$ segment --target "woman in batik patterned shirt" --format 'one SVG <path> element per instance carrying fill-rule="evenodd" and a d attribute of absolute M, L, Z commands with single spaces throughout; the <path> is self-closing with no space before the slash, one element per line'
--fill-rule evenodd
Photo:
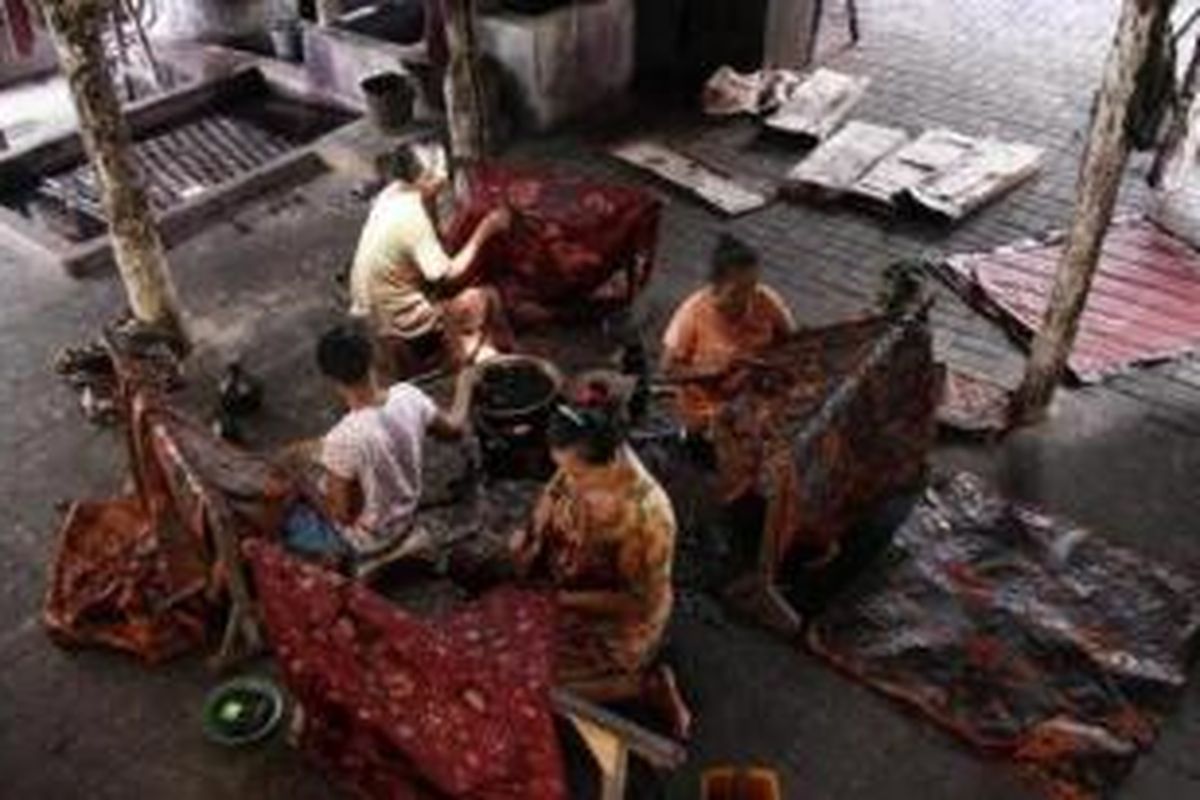
<path fill-rule="evenodd" d="M 642 697 L 666 717 L 676 735 L 685 736 L 691 721 L 669 668 L 656 662 L 673 606 L 672 571 L 677 525 L 669 497 L 625 442 L 619 413 L 609 407 L 580 407 L 558 406 L 549 426 L 551 448 L 558 469 L 537 504 L 531 525 L 517 534 L 511 545 L 517 562 L 528 577 L 552 585 L 558 604 L 557 678 L 559 683 L 599 702 Z"/>

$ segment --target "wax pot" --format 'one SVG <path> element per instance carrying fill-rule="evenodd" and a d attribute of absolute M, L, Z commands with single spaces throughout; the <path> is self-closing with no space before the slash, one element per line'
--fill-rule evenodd
<path fill-rule="evenodd" d="M 472 417 L 479 437 L 485 473 L 493 480 L 548 477 L 553 468 L 546 439 L 546 430 L 549 416 L 561 390 L 562 378 L 556 367 L 548 361 L 530 356 L 513 355 L 496 358 L 482 367 L 474 398 Z"/>

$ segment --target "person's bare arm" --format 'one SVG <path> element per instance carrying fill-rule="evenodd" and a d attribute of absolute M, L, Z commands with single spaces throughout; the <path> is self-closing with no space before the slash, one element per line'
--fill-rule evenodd
<path fill-rule="evenodd" d="M 325 478 L 325 499 L 326 509 L 332 519 L 337 523 L 344 526 L 352 525 L 361 512 L 363 500 L 361 490 L 356 480 L 344 478 L 335 474 L 327 472 Z"/>
<path fill-rule="evenodd" d="M 477 226 L 464 246 L 452 256 L 446 254 L 435 228 L 431 223 L 426 241 L 417 250 L 417 261 L 422 273 L 426 279 L 434 283 L 455 283 L 464 277 L 472 268 L 483 246 L 494 236 L 507 230 L 511 222 L 511 211 L 502 207 L 489 212 Z"/>
<path fill-rule="evenodd" d="M 471 268 L 484 244 L 494 236 L 507 231 L 511 223 L 511 213 L 505 206 L 492 211 L 481 221 L 464 247 L 452 257 L 450 269 L 445 279 L 449 281 L 456 281 L 463 277 Z"/>
<path fill-rule="evenodd" d="M 617 617 L 636 616 L 643 611 L 644 605 L 640 599 L 628 593 L 613 591 L 559 591 L 556 596 L 559 605 L 566 609 L 578 611 L 599 616 L 610 616 Z"/>
<path fill-rule="evenodd" d="M 430 424 L 429 431 L 435 437 L 444 440 L 457 440 L 462 438 L 467 430 L 472 396 L 477 377 L 477 371 L 473 368 L 465 368 L 459 373 L 451 406 L 447 411 L 439 409 Z"/>

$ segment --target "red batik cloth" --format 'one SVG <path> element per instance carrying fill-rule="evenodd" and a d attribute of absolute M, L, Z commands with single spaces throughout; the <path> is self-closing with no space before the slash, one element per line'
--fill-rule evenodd
<path fill-rule="evenodd" d="M 81 501 L 73 504 L 60 530 L 43 611 L 44 624 L 58 643 L 80 646 L 100 645 L 130 652 L 153 664 L 205 646 L 210 625 L 222 618 L 227 604 L 223 592 L 230 565 L 221 564 L 213 545 L 213 537 L 221 528 L 233 539 L 275 535 L 288 501 L 296 492 L 285 474 L 265 460 L 218 439 L 208 427 L 173 410 L 157 393 L 140 389 L 121 402 L 128 451 L 136 494 L 99 501 Z"/>
<path fill-rule="evenodd" d="M 454 251 L 463 245 L 488 211 L 507 203 L 514 215 L 510 231 L 487 242 L 473 269 L 478 281 L 496 285 L 514 322 L 527 323 L 585 318 L 629 305 L 650 279 L 657 240 L 661 203 L 645 190 L 550 174 L 542 171 L 487 164 L 476 168 L 470 180 L 471 192 L 453 219 L 445 239 Z"/>
<path fill-rule="evenodd" d="M 566 791 L 560 754 L 549 703 L 553 666 L 553 604 L 547 596 L 503 589 L 448 617 L 432 621 L 417 619 L 360 584 L 289 556 L 275 544 L 248 541 L 245 549 L 253 570 L 265 625 L 285 682 L 305 711 L 301 746 L 307 755 L 362 797 L 413 800 L 445 797 L 472 800 L 566 800 Z"/>

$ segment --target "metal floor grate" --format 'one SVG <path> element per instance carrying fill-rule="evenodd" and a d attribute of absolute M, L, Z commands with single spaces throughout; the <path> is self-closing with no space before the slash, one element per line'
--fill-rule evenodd
<path fill-rule="evenodd" d="M 223 114 L 215 114 L 178 126 L 133 144 L 134 159 L 144 178 L 149 201 L 156 212 L 165 211 L 196 195 L 255 169 L 281 156 L 293 148 L 293 144 L 283 137 L 246 120 Z M 86 164 L 73 170 L 43 178 L 36 193 L 43 198 L 102 221 L 106 220 L 93 168 Z"/>

